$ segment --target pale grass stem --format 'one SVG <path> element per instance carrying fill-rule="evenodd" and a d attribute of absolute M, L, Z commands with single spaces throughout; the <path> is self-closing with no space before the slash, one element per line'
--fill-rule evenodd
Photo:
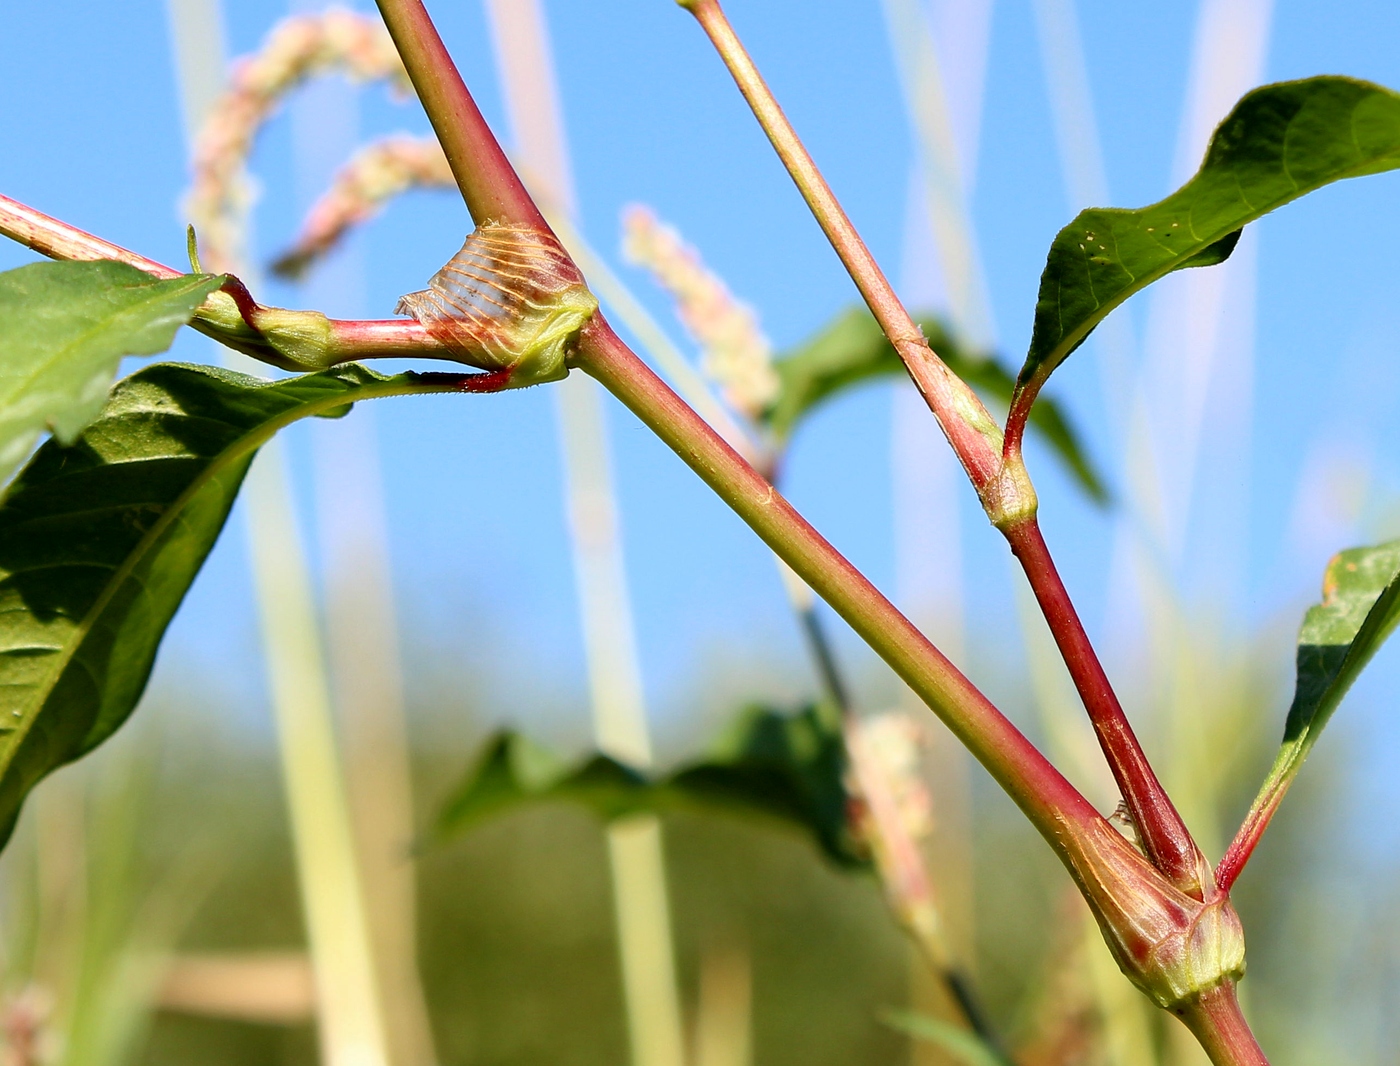
<path fill-rule="evenodd" d="M 279 442 L 266 445 L 247 478 L 249 547 L 298 872 L 316 988 L 321 1059 L 328 1066 L 390 1066 L 391 1058 L 363 880 L 332 718 L 331 697 L 313 590 L 293 504 L 290 474 Z M 270 35 L 267 50 L 237 67 L 230 89 L 216 102 L 187 100 L 186 114 L 205 116 L 201 134 L 196 137 L 196 183 L 189 202 L 206 224 L 206 255 L 237 265 L 247 233 L 244 169 L 254 136 L 284 93 L 311 74 L 339 64 L 365 76 L 403 76 L 401 64 L 381 27 L 346 12 L 332 12 L 319 21 L 309 18 L 289 21 Z M 176 45 L 190 47 L 198 21 L 186 15 Z M 218 9 L 203 8 L 207 37 L 218 34 Z"/>
<path fill-rule="evenodd" d="M 648 729 L 602 399 L 596 383 L 573 374 L 560 383 L 556 395 L 570 535 L 592 700 L 595 742 L 601 751 L 644 769 L 653 765 L 653 748 Z M 607 836 L 632 1066 L 684 1066 L 684 1043 L 662 823 L 648 814 L 608 825 Z M 487 0 L 486 6 L 508 112 L 521 161 L 566 220 L 573 215 L 572 177 L 544 10 L 538 0 Z"/>

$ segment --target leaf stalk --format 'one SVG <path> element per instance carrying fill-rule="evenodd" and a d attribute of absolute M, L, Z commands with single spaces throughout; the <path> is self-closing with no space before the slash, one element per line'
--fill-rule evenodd
<path fill-rule="evenodd" d="M 1011 423 L 1019 428 L 1005 439 L 973 391 L 932 352 L 825 180 L 731 26 L 717 0 L 678 0 L 697 20 L 714 45 L 789 173 L 928 403 L 973 484 L 992 523 L 1004 532 L 1021 562 L 1077 686 L 1126 803 L 1139 826 L 1152 861 L 1177 886 L 1200 900 L 1213 888 L 1207 864 L 1144 755 L 1054 567 L 1036 522 L 1037 498 L 1020 453 L 1020 434 L 1030 407 L 1013 405 Z"/>
<path fill-rule="evenodd" d="M 1177 887 L 1198 900 L 1206 900 L 1216 887 L 1209 866 L 1145 756 L 1055 566 L 1035 516 L 1003 527 L 1002 531 L 1026 575 L 1089 716 L 1102 749 L 1137 829 L 1148 858 Z"/>

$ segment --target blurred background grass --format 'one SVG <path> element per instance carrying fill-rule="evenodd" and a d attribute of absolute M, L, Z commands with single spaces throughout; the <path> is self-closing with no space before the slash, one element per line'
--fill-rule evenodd
<path fill-rule="evenodd" d="M 52 780 L 26 812 L 15 842 L 0 860 L 7 1033 L 24 1002 L 50 1011 L 54 1061 L 104 1063 L 310 1063 L 317 1060 L 311 1020 L 273 1024 L 215 1019 L 157 1008 L 144 1025 L 143 991 L 160 1000 L 160 962 L 166 956 L 301 951 L 304 937 L 274 749 L 222 724 L 230 719 L 206 694 L 165 694 L 118 741 Z M 626 1061 L 627 1046 L 602 827 L 579 809 L 555 806 L 512 814 L 419 856 L 419 957 L 441 1063 L 611 1064 Z M 668 850 L 679 967 L 688 1024 L 693 1028 L 703 956 L 737 948 L 752 959 L 754 1062 L 772 1065 L 911 1062 L 908 1040 L 880 1023 L 880 1011 L 911 1001 L 910 955 L 870 876 L 838 873 L 802 837 L 724 817 L 667 817 Z M 1336 747 L 1322 754 L 1239 889 L 1239 905 L 1250 934 L 1250 1006 L 1278 1066 L 1392 1062 L 1397 924 L 1393 883 L 1345 866 L 1350 857 L 1329 835 L 1336 827 L 1332 785 L 1348 754 Z M 1073 943 L 1081 916 L 1052 857 L 999 793 L 979 785 L 974 791 L 977 899 L 976 979 L 999 1031 L 1024 1039 L 1073 1001 Z M 410 703 L 418 809 L 432 811 L 472 758 L 491 712 L 420 692 Z M 1091 1051 L 1026 1062 L 1115 1062 Z M 1232 712 L 1259 720 L 1266 701 L 1254 697 Z M 1226 805 L 1237 811 L 1249 798 L 1241 787 Z M 1260 742 L 1251 759 L 1262 767 L 1268 748 Z"/>

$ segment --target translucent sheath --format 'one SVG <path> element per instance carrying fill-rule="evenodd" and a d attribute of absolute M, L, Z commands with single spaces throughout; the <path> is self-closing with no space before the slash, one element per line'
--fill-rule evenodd
<path fill-rule="evenodd" d="M 436 339 L 473 366 L 512 372 L 510 384 L 517 387 L 562 378 L 567 372 L 565 358 L 580 329 L 598 308 L 577 267 L 550 233 L 530 227 L 487 223 L 472 232 L 459 252 L 431 278 L 427 289 L 402 296 L 395 311 L 415 318 Z"/>

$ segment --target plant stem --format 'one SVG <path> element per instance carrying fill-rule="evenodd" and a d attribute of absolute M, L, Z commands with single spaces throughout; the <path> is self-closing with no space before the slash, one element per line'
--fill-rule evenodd
<path fill-rule="evenodd" d="M 1071 672 L 1130 811 L 1138 825 L 1150 858 L 1176 885 L 1203 900 L 1209 876 L 1208 867 L 1136 740 L 1050 559 L 1035 520 L 1035 497 L 1018 450 L 989 459 L 984 451 L 990 440 L 964 398 L 969 394 L 983 418 L 986 412 L 969 388 L 934 356 L 820 173 L 727 20 L 717 0 L 680 0 L 709 36 L 797 186 L 933 410 L 995 524 L 1002 529 L 1020 559 Z M 926 384 L 925 373 L 931 359 L 961 390 L 940 390 Z M 911 335 L 920 337 L 917 347 L 900 343 Z M 994 443 L 998 451 L 1002 444 L 999 432 Z"/>
<path fill-rule="evenodd" d="M 812 212 L 856 284 L 871 311 L 897 351 L 980 494 L 996 481 L 1001 471 L 1001 435 L 977 395 L 938 358 L 897 296 L 737 37 L 716 0 L 681 0 L 710 38 Z"/>
<path fill-rule="evenodd" d="M 834 650 L 814 604 L 794 608 L 809 647 L 817 673 L 827 696 L 843 718 L 850 716 L 853 710 L 848 688 L 835 657 Z"/>
<path fill-rule="evenodd" d="M 583 329 L 571 363 L 596 378 L 691 466 L 817 594 L 821 595 L 952 729 L 1066 860 L 1109 829 L 1100 814 L 1019 731 L 875 587 L 809 525 L 783 497 L 641 361 L 614 332 L 601 314 L 596 314 Z M 540 216 L 516 171 L 504 155 L 442 44 L 420 0 L 376 0 L 396 40 L 404 41 L 403 59 L 415 85 L 434 87 L 424 106 L 450 108 L 450 116 L 435 116 L 447 151 L 471 160 L 471 174 L 460 175 L 459 185 L 473 218 L 525 225 L 540 224 Z M 963 384 L 944 368 L 947 380 Z"/>
<path fill-rule="evenodd" d="M 1291 784 L 1292 777 L 1280 772 L 1276 765 L 1221 860 L 1217 873 L 1217 882 L 1221 890 L 1228 892 L 1249 860 L 1276 812 Z"/>
<path fill-rule="evenodd" d="M 687 463 L 817 594 L 822 596 L 935 712 L 1014 800 L 1072 873 L 1118 951 L 1120 964 L 1149 957 L 1158 945 L 1179 944 L 1205 912 L 1179 906 L 1184 897 L 1131 848 L 1061 773 L 857 570 L 819 535 L 778 492 L 618 339 L 600 312 L 594 314 L 580 331 L 571 362 L 604 385 Z M 459 184 L 473 217 L 548 229 L 469 94 L 419 0 L 377 0 L 413 80 L 420 89 L 449 155 L 460 159 Z M 959 425 L 975 436 L 982 433 L 986 411 L 974 397 L 975 409 L 962 402 L 948 409 Z M 924 347 L 924 351 L 941 372 L 943 384 L 955 383 L 968 396 L 971 391 Z M 1149 968 L 1135 978 L 1151 987 L 1172 981 L 1173 974 L 1154 975 Z M 1216 901 L 1212 921 L 1218 926 L 1229 901 Z"/>
<path fill-rule="evenodd" d="M 377 0 L 379 10 L 409 73 L 416 92 L 428 116 L 474 220 L 479 224 L 488 219 L 553 231 L 516 175 L 503 150 L 485 123 L 421 0 Z M 507 173 L 515 180 L 502 180 Z"/>
<path fill-rule="evenodd" d="M 1240 1009 L 1234 985 L 1227 982 L 1203 994 L 1189 1006 L 1178 1011 L 1180 1018 L 1196 1037 L 1215 1066 L 1268 1066 L 1268 1061 L 1255 1039 Z"/>
<path fill-rule="evenodd" d="M 595 316 L 583 331 L 575 362 L 611 391 L 686 462 L 740 517 L 862 636 L 959 737 L 1063 855 L 1064 834 L 1070 825 L 1097 825 L 1102 818 L 1060 773 L 880 592 L 804 520 L 787 501 L 688 407 L 619 339 L 601 316 Z"/>
<path fill-rule="evenodd" d="M 124 262 L 157 278 L 166 279 L 182 276 L 182 272 L 54 218 L 0 194 L 0 233 L 51 259 L 75 261 L 112 260 Z M 420 324 L 411 320 L 327 320 L 327 346 L 335 351 L 335 362 L 377 358 L 412 357 L 457 360 L 457 356 L 428 334 Z M 235 333 L 196 317 L 190 325 L 216 340 L 264 362 L 282 365 L 281 356 L 257 333 L 257 324 L 271 314 L 279 314 L 278 310 L 264 307 L 248 299 L 242 306 L 246 328 Z"/>
<path fill-rule="evenodd" d="M 1143 752 L 1058 573 L 1034 516 L 1002 529 L 1012 551 L 1020 561 L 1089 716 L 1119 788 L 1138 829 L 1146 853 L 1155 866 L 1177 886 L 1199 900 L 1214 888 L 1208 865 Z"/>

